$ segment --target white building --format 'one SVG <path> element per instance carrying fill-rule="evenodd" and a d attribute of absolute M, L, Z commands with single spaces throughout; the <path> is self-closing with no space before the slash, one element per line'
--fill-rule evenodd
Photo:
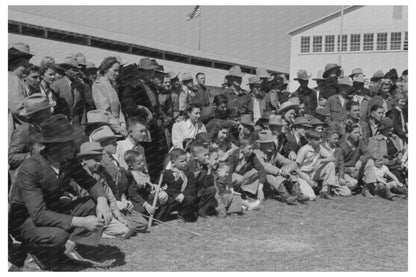
<path fill-rule="evenodd" d="M 140 58 L 147 57 L 155 58 L 164 68 L 165 72 L 189 72 L 194 76 L 199 72 L 205 72 L 207 80 L 207 85 L 220 87 L 229 68 L 235 64 L 240 65 L 244 74 L 242 87 L 247 89 L 248 77 L 254 74 L 257 67 L 264 67 L 271 73 L 284 73 L 281 69 L 275 66 L 218 55 L 214 53 L 209 53 L 147 40 L 132 35 L 111 32 L 67 22 L 64 18 L 57 20 L 28 13 L 21 12 L 9 9 L 8 17 L 9 47 L 12 43 L 23 42 L 27 43 L 36 55 L 31 59 L 31 63 L 38 65 L 43 56 L 53 56 L 58 64 L 65 58 L 79 52 L 83 53 L 89 61 L 98 66 L 106 56 L 119 56 L 124 63 L 138 63 Z"/>
<path fill-rule="evenodd" d="M 299 85 L 294 79 L 299 69 L 306 69 L 314 78 L 317 74 L 318 70 L 323 69 L 327 63 L 336 63 L 341 65 L 346 76 L 350 74 L 352 69 L 358 67 L 362 68 L 367 79 L 371 78 L 375 72 L 381 69 L 385 73 L 392 68 L 396 68 L 399 75 L 408 67 L 408 6 L 350 6 L 345 8 L 341 17 L 341 11 L 336 12 L 293 30 L 288 33 L 291 37 L 290 66 L 290 79 L 289 90 L 293 92 Z M 339 50 L 340 34 L 342 34 L 342 46 Z M 311 81 L 309 86 L 314 88 L 315 82 Z"/>

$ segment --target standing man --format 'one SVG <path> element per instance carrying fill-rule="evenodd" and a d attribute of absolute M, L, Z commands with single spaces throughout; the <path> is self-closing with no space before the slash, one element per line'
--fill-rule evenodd
<path fill-rule="evenodd" d="M 315 113 L 316 108 L 318 104 L 317 100 L 316 91 L 313 90 L 308 87 L 309 80 L 311 76 L 312 75 L 308 75 L 307 71 L 303 69 L 300 69 L 297 74 L 297 78 L 294 78 L 294 80 L 298 81 L 300 85 L 298 89 L 294 92 L 293 91 L 292 95 L 300 98 L 300 103 L 305 105 L 305 114 L 307 114 L 313 116 Z"/>

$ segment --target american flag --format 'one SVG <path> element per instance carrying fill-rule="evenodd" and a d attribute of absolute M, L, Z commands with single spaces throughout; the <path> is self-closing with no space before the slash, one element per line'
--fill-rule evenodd
<path fill-rule="evenodd" d="M 195 6 L 195 7 L 192 12 L 187 15 L 186 20 L 187 21 L 191 20 L 201 15 L 201 9 L 199 5 Z"/>

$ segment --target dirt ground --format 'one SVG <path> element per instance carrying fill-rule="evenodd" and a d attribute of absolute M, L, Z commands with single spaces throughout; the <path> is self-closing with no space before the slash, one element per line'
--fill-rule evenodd
<path fill-rule="evenodd" d="M 87 268 L 86 271 L 300 271 L 408 271 L 408 209 L 407 200 L 399 199 L 389 201 L 378 198 L 365 198 L 361 196 L 354 196 L 349 198 L 334 198 L 330 201 L 321 199 L 305 205 L 289 206 L 274 200 L 266 200 L 261 209 L 242 216 L 233 216 L 222 219 L 216 218 L 202 219 L 195 223 L 181 223 L 174 221 L 169 223 L 201 234 L 201 237 L 182 232 L 170 226 L 162 225 L 153 227 L 149 233 L 136 235 L 129 240 L 105 239 L 95 254 L 99 261 L 107 261 L 110 266 L 101 268 Z"/>

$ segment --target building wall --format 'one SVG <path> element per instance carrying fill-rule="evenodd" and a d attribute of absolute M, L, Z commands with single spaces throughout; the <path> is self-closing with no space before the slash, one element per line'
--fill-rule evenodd
<path fill-rule="evenodd" d="M 395 67 L 400 75 L 403 70 L 408 68 L 408 52 L 404 48 L 404 38 L 405 34 L 408 30 L 408 11 L 407 6 L 396 7 L 392 6 L 365 6 L 344 15 L 343 26 L 343 34 L 348 36 L 348 44 L 346 52 L 341 52 L 341 64 L 346 75 L 350 74 L 352 69 L 358 67 L 362 68 L 367 78 L 370 78 L 378 70 L 385 72 Z M 306 69 L 314 78 L 319 70 L 323 69 L 327 63 L 338 63 L 339 59 L 339 54 L 337 51 L 337 36 L 340 31 L 340 17 L 339 17 L 291 36 L 291 44 L 290 73 L 291 81 L 289 85 L 289 90 L 293 90 L 297 88 L 298 84 L 293 79 L 299 69 Z M 401 50 L 369 51 L 363 51 L 363 34 L 368 33 L 374 33 L 374 50 L 376 47 L 377 33 L 388 32 L 387 49 L 390 49 L 390 36 L 391 32 L 401 32 Z M 306 36 L 310 36 L 311 43 L 310 46 L 312 52 L 313 42 L 313 36 L 323 36 L 323 52 L 325 43 L 325 35 L 335 35 L 335 52 L 329 53 L 325 52 L 317 53 L 301 53 L 301 37 Z M 350 34 L 361 34 L 360 40 L 361 46 L 360 51 L 350 52 Z M 310 81 L 310 87 L 314 87 L 316 82 Z M 397 18 L 392 18 L 394 13 Z"/>
<path fill-rule="evenodd" d="M 57 63 L 62 62 L 64 58 L 70 56 L 75 53 L 81 52 L 86 56 L 87 60 L 94 63 L 98 67 L 103 59 L 108 56 L 118 56 L 122 58 L 123 63 L 138 63 L 142 56 L 128 54 L 97 48 L 73 44 L 50 40 L 27 36 L 12 34 L 8 34 L 9 45 L 18 42 L 24 42 L 30 45 L 31 51 L 35 52 L 36 56 L 33 57 L 30 62 L 38 66 L 43 56 L 49 56 L 54 57 Z M 163 65 L 166 72 L 172 71 L 177 72 L 189 72 L 194 76 L 199 72 L 205 72 L 208 86 L 221 86 L 228 71 L 212 68 L 193 65 L 162 60 L 158 60 L 158 63 Z M 247 86 L 249 74 L 244 74 L 242 87 L 247 90 Z"/>

